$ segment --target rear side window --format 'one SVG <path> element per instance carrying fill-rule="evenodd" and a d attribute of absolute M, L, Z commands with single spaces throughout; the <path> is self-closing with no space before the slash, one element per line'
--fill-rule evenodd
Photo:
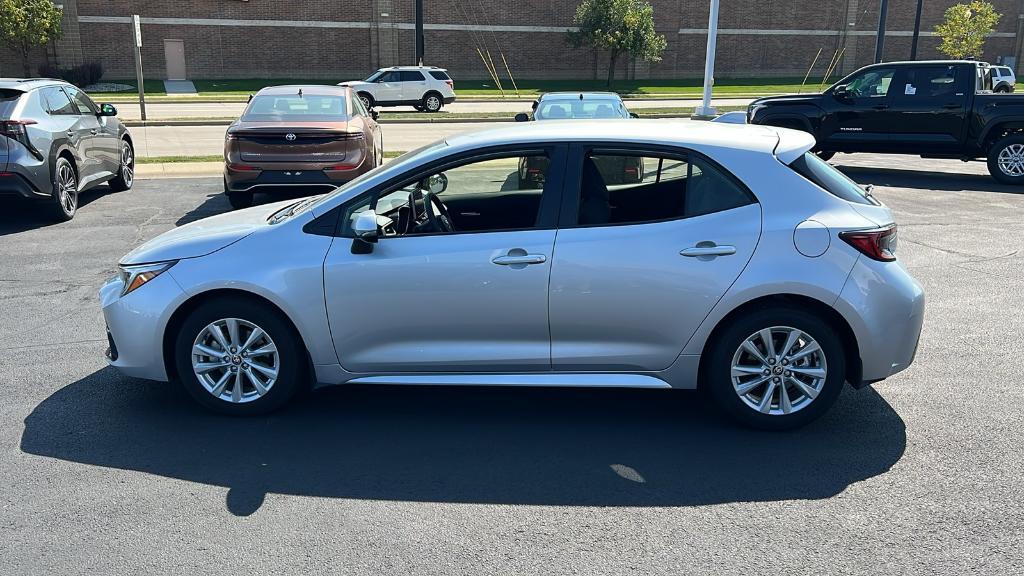
<path fill-rule="evenodd" d="M 65 92 L 58 87 L 51 87 L 42 89 L 42 95 L 48 111 L 52 115 L 79 115 L 78 110 Z"/>
<path fill-rule="evenodd" d="M 946 104 L 964 95 L 964 81 L 963 68 L 959 66 L 929 66 L 925 67 L 907 69 L 900 79 L 900 85 L 896 93 L 897 102 L 906 103 L 931 103 Z"/>
<path fill-rule="evenodd" d="M 442 71 L 429 71 L 430 74 L 434 79 L 443 81 L 450 80 L 449 76 L 446 72 Z"/>
<path fill-rule="evenodd" d="M 281 95 L 268 94 L 254 96 L 242 117 L 244 121 L 329 121 L 344 120 L 348 118 L 349 114 L 346 97 L 341 95 Z"/>
<path fill-rule="evenodd" d="M 18 100 L 23 93 L 19 91 L 9 90 L 0 90 L 0 119 L 5 119 L 10 118 L 14 108 L 17 104 Z"/>
<path fill-rule="evenodd" d="M 1005 68 L 999 68 L 1000 75 L 1004 77 L 1008 77 L 1012 75 L 1011 69 L 1003 67 Z"/>
<path fill-rule="evenodd" d="M 857 183 L 811 152 L 807 152 L 788 166 L 805 178 L 833 195 L 849 202 L 867 205 L 877 205 L 878 203 L 862 188 Z"/>
<path fill-rule="evenodd" d="M 400 81 L 405 82 L 415 82 L 424 81 L 425 79 L 421 72 L 415 71 L 400 71 Z"/>

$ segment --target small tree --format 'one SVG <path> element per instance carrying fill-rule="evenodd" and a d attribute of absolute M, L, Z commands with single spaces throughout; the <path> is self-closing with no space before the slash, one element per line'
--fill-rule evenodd
<path fill-rule="evenodd" d="M 51 0 L 0 0 L 0 41 L 20 55 L 25 76 L 32 76 L 29 61 L 30 55 L 33 48 L 44 45 L 60 35 L 62 10 L 56 7 Z"/>
<path fill-rule="evenodd" d="M 575 47 L 589 46 L 598 49 L 606 50 L 609 54 L 609 64 L 607 80 L 608 87 L 612 87 L 616 64 L 620 56 L 624 54 L 650 62 L 659 61 L 667 43 L 664 36 L 656 33 L 654 25 L 652 5 L 643 0 L 583 0 L 577 9 L 573 22 L 579 30 L 568 32 L 568 42 Z"/>
<path fill-rule="evenodd" d="M 983 46 L 987 35 L 992 33 L 1001 16 L 988 1 L 975 0 L 969 3 L 953 5 L 945 11 L 945 21 L 935 27 L 935 31 L 942 40 L 938 50 L 953 58 L 980 57 L 983 52 Z"/>

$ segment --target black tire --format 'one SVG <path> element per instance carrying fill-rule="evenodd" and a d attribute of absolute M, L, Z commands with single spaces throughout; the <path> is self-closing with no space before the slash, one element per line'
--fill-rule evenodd
<path fill-rule="evenodd" d="M 74 164 L 66 157 L 60 155 L 55 162 L 51 177 L 51 183 L 50 210 L 55 220 L 62 222 L 71 220 L 77 211 L 78 203 L 78 176 Z"/>
<path fill-rule="evenodd" d="M 363 105 L 366 109 L 368 111 L 374 107 L 375 103 L 373 96 L 368 93 L 364 92 L 359 92 L 358 95 Z"/>
<path fill-rule="evenodd" d="M 248 191 L 242 192 L 229 190 L 226 180 L 224 183 L 224 192 L 230 204 L 233 209 L 243 209 L 251 207 L 253 205 L 254 199 L 253 193 Z"/>
<path fill-rule="evenodd" d="M 818 418 L 832 406 L 840 393 L 845 379 L 846 358 L 840 338 L 829 324 L 817 316 L 800 309 L 788 307 L 776 307 L 742 315 L 718 332 L 717 339 L 712 345 L 705 367 L 703 386 L 721 409 L 745 426 L 769 430 L 782 430 L 800 427 Z M 762 330 L 774 327 L 788 327 L 798 329 L 817 342 L 824 356 L 826 371 L 825 379 L 816 396 L 800 408 L 788 414 L 764 414 L 746 402 L 734 388 L 731 373 L 734 356 L 746 340 Z M 768 406 L 782 408 L 781 393 L 773 393 Z M 799 395 L 800 391 L 795 386 L 784 382 L 788 390 L 794 390 L 793 395 Z M 773 338 L 783 338 L 785 333 L 773 332 Z M 766 388 L 753 389 L 762 391 L 761 398 L 765 397 Z M 772 359 L 778 369 L 783 362 Z M 781 342 L 776 345 L 776 349 L 783 347 Z"/>
<path fill-rule="evenodd" d="M 1020 154 L 1024 154 L 1024 134 L 1012 134 L 997 141 L 989 148 L 987 160 L 988 169 L 993 178 L 999 182 L 1004 184 L 1015 185 L 1024 185 L 1024 170 L 1020 170 L 1021 174 L 1015 175 L 1010 172 L 1004 172 L 999 163 L 999 155 L 1005 151 L 1007 155 L 1012 156 Z M 1022 146 L 1016 154 L 1007 148 L 1017 145 Z M 1024 157 L 1020 160 L 1024 163 Z"/>
<path fill-rule="evenodd" d="M 1010 91 L 1009 87 L 1006 85 L 1000 85 L 994 89 L 995 94 L 996 93 L 1009 93 Z"/>
<path fill-rule="evenodd" d="M 415 110 L 419 112 L 423 112 L 425 110 L 423 106 L 419 104 L 414 104 L 413 106 Z"/>
<path fill-rule="evenodd" d="M 126 139 L 122 139 L 120 146 L 120 165 L 118 171 L 117 176 L 109 182 L 110 188 L 116 192 L 125 191 L 131 189 L 134 181 L 135 159 L 134 150 L 132 144 Z"/>
<path fill-rule="evenodd" d="M 438 92 L 429 92 L 424 95 L 421 105 L 426 112 L 434 113 L 440 111 L 443 106 L 443 98 Z"/>
<path fill-rule="evenodd" d="M 204 407 L 220 413 L 235 415 L 255 415 L 268 413 L 281 407 L 308 385 L 306 353 L 300 337 L 290 322 L 276 310 L 257 301 L 235 298 L 221 298 L 204 302 L 186 318 L 175 338 L 174 360 L 178 376 L 187 392 Z M 236 319 L 253 324 L 266 333 L 276 348 L 279 360 L 276 378 L 263 395 L 254 396 L 251 400 L 237 403 L 217 397 L 200 382 L 192 366 L 192 351 L 197 338 L 208 325 L 223 319 Z M 240 374 L 243 394 L 254 395 L 257 391 L 244 372 L 258 373 L 255 369 L 246 367 L 239 354 L 234 354 L 236 361 L 230 364 L 235 370 L 223 369 L 228 379 L 222 394 L 232 395 L 237 381 L 233 374 Z M 211 378 L 220 378 L 222 372 L 210 371 Z M 239 339 L 247 337 L 242 327 Z"/>
<path fill-rule="evenodd" d="M 832 151 L 818 151 L 814 153 L 821 159 L 827 162 L 835 156 L 836 152 Z"/>

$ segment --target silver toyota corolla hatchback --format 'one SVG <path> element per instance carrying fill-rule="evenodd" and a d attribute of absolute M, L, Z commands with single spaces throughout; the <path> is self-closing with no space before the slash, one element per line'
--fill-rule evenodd
<path fill-rule="evenodd" d="M 747 425 L 782 429 L 805 424 L 829 409 L 846 381 L 858 388 L 906 369 L 914 358 L 923 319 L 924 293 L 895 256 L 896 228 L 891 211 L 812 153 L 813 138 L 805 133 L 763 126 L 609 120 L 533 123 L 455 137 L 409 153 L 327 195 L 222 214 L 174 229 L 130 252 L 100 294 L 109 334 L 109 362 L 129 376 L 178 381 L 203 405 L 233 414 L 262 413 L 282 405 L 304 386 L 347 383 L 672 388 L 705 388 L 723 409 Z M 601 168 L 623 164 L 612 156 L 642 168 L 642 177 L 625 182 Z M 529 187 L 520 188 L 517 170 L 524 157 L 536 171 Z"/>

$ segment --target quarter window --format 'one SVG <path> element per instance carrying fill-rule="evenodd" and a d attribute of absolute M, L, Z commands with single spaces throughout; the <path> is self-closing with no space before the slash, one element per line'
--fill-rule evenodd
<path fill-rule="evenodd" d="M 596 225 L 631 224 L 692 217 L 730 209 L 753 203 L 754 199 L 740 184 L 707 161 L 699 157 L 677 157 L 603 153 L 598 151 L 585 157 L 582 170 L 577 224 L 590 226 Z"/>
<path fill-rule="evenodd" d="M 431 71 L 430 74 L 434 79 L 443 81 L 450 80 L 450 78 L 446 72 L 442 71 Z"/>

